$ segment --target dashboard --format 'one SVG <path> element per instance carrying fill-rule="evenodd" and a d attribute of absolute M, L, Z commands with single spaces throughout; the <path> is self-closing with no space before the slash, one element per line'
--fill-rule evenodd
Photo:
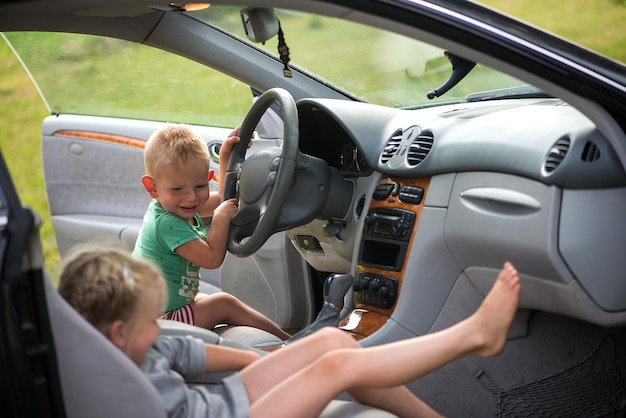
<path fill-rule="evenodd" d="M 504 260 L 511 260 L 525 276 L 523 307 L 564 314 L 602 325 L 626 325 L 626 300 L 618 296 L 626 293 L 626 283 L 611 276 L 626 269 L 626 261 L 616 248 L 626 248 L 626 227 L 620 209 L 626 206 L 626 175 L 609 142 L 589 119 L 563 101 L 546 97 L 454 104 L 414 110 L 390 109 L 368 104 L 326 99 L 303 99 L 298 102 L 301 152 L 326 160 L 328 165 L 340 171 L 346 181 L 353 182 L 353 194 L 341 198 L 350 199 L 341 231 L 329 237 L 327 225 L 338 220 L 318 219 L 286 232 L 303 257 L 317 269 L 333 272 L 352 272 L 359 283 L 365 276 L 366 290 L 354 288 L 359 307 L 397 321 L 408 327 L 415 323 L 408 308 L 424 297 L 423 303 L 430 304 L 440 296 L 443 302 L 455 280 L 463 274 L 479 288 L 490 274 L 498 271 Z M 298 247 L 298 237 L 317 240 L 322 251 L 312 253 Z M 386 295 L 392 288 L 394 300 L 379 298 L 380 287 Z M 376 278 L 376 294 L 369 294 L 371 278 Z M 404 229 L 401 239 L 394 233 L 401 225 Z"/>
<path fill-rule="evenodd" d="M 391 109 L 368 104 L 329 100 L 301 100 L 298 104 L 300 119 L 301 151 L 326 160 L 330 166 L 339 168 L 351 175 L 369 175 L 374 170 L 390 175 L 416 177 L 463 171 L 491 171 L 523 176 L 545 183 L 570 188 L 591 188 L 622 187 L 626 185 L 626 175 L 609 143 L 590 121 L 575 109 L 559 99 L 538 98 L 506 100 L 491 102 L 466 103 L 414 110 Z"/>

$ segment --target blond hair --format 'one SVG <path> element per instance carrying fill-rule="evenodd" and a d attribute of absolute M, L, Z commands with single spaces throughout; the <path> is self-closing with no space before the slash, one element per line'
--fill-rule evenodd
<path fill-rule="evenodd" d="M 147 176 L 155 176 L 161 166 L 172 162 L 182 169 L 190 160 L 199 160 L 205 162 L 208 170 L 210 163 L 210 157 L 207 146 L 204 140 L 192 130 L 189 126 L 176 124 L 170 124 L 154 132 L 146 143 L 144 151 L 144 162 Z"/>
<path fill-rule="evenodd" d="M 58 292 L 74 309 L 99 331 L 106 335 L 107 330 L 114 321 L 119 320 L 126 322 L 132 330 L 144 311 L 153 307 L 163 305 L 166 289 L 164 280 L 158 270 L 150 262 L 133 258 L 126 250 L 113 247 L 87 245 L 78 247 L 66 260 L 61 273 Z"/>

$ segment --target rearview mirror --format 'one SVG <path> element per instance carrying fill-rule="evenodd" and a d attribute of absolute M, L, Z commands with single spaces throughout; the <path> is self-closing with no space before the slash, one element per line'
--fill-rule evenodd
<path fill-rule="evenodd" d="M 261 8 L 247 7 L 249 8 L 242 9 L 240 13 L 245 32 L 248 38 L 253 42 L 262 43 L 270 39 L 278 33 L 279 27 L 279 21 L 273 9 L 269 8 Z"/>

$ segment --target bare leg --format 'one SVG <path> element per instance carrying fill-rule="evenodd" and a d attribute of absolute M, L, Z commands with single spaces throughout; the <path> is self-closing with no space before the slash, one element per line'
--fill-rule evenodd
<path fill-rule="evenodd" d="M 446 364 L 463 356 L 474 355 L 487 357 L 499 354 L 504 348 L 506 337 L 519 303 L 520 284 L 517 271 L 510 263 L 506 263 L 492 289 L 476 312 L 467 319 L 439 332 L 375 347 L 363 349 L 343 348 L 330 351 L 310 365 L 300 370 L 276 386 L 266 385 L 269 390 L 257 400 L 251 399 L 251 414 L 253 418 L 289 416 L 314 417 L 337 395 L 346 390 L 359 400 L 402 416 L 416 413 L 406 404 L 414 399 L 399 391 L 406 389 L 397 387 L 437 369 Z M 307 349 L 305 344 L 300 350 L 304 354 Z M 264 364 L 262 359 L 256 364 Z M 398 399 L 405 400 L 398 404 Z"/>
<path fill-rule="evenodd" d="M 211 295 L 203 294 L 197 295 L 193 304 L 196 325 L 208 329 L 213 329 L 217 324 L 240 325 L 244 325 L 254 327 L 263 330 L 272 334 L 283 340 L 289 339 L 290 335 L 284 331 L 276 324 L 264 315 L 245 304 L 235 297 L 225 292 L 219 292 Z"/>
<path fill-rule="evenodd" d="M 357 349 L 359 346 L 352 336 L 337 328 L 325 327 L 299 340 L 293 342 L 253 363 L 241 371 L 240 375 L 246 387 L 250 403 L 252 404 L 267 393 L 272 387 L 276 386 L 290 376 L 308 366 L 330 351 L 345 348 Z"/>
<path fill-rule="evenodd" d="M 248 393 L 248 397 L 251 404 L 267 394 L 271 389 L 278 385 L 295 372 L 309 366 L 329 351 L 345 348 L 354 349 L 361 349 L 353 337 L 337 328 L 325 327 L 298 341 L 292 342 L 284 348 L 273 352 L 269 355 L 245 368 L 240 374 Z M 426 417 L 441 417 L 433 410 L 404 387 L 395 387 L 388 389 L 366 389 L 351 391 L 352 396 L 364 403 L 373 398 L 382 396 L 388 399 L 388 402 L 403 405 L 406 409 L 415 415 Z"/>

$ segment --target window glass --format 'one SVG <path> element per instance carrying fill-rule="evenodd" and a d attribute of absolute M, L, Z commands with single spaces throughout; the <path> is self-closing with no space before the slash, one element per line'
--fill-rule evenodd
<path fill-rule="evenodd" d="M 450 77 L 451 65 L 441 48 L 391 32 L 342 19 L 275 8 L 289 52 L 290 64 L 350 95 L 366 102 L 395 107 L 408 107 L 427 106 L 437 103 L 462 101 L 472 93 L 505 89 L 527 85 L 527 83 L 492 69 L 479 63 L 460 83 L 443 96 L 432 99 L 427 97 L 428 93 L 438 88 Z M 212 6 L 206 10 L 190 13 L 195 17 L 229 32 L 242 39 L 247 40 L 240 16 L 240 8 L 229 6 Z M 277 58 L 279 54 L 277 36 L 262 44 L 254 44 Z"/>
<path fill-rule="evenodd" d="M 151 47 L 116 39 L 79 34 L 20 32 L 5 34 L 37 85 L 51 113 L 79 114 L 129 118 L 230 127 L 240 124 L 251 105 L 252 94 L 248 86 L 219 72 L 182 57 Z"/>

